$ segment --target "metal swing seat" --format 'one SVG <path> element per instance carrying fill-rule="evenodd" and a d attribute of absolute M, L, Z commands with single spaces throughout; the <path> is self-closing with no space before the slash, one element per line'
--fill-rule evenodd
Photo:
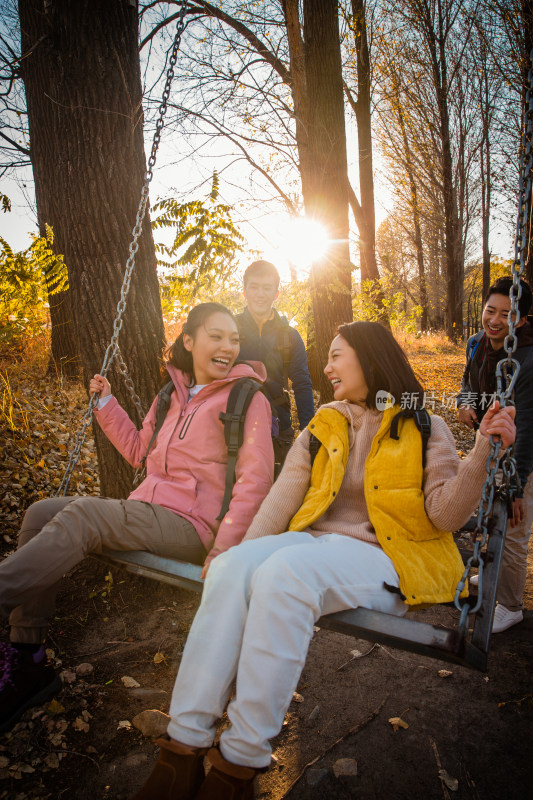
<path fill-rule="evenodd" d="M 457 586 L 455 601 L 460 617 L 457 627 L 447 628 L 404 617 L 399 617 L 361 607 L 338 612 L 321 617 L 316 624 L 321 628 L 480 670 L 486 671 L 499 574 L 509 507 L 512 498 L 511 481 L 517 473 L 514 460 L 509 453 L 503 458 L 504 485 L 496 491 L 495 482 L 500 444 L 491 437 L 491 453 L 487 461 L 487 473 L 475 530 L 472 535 L 473 552 L 466 560 L 465 570 Z M 527 123 L 525 127 L 521 165 L 518 220 L 509 319 L 509 335 L 504 343 L 508 358 L 499 362 L 496 372 L 499 399 L 502 406 L 512 401 L 512 393 L 520 365 L 512 356 L 516 347 L 515 324 L 519 322 L 518 300 L 521 294 L 520 277 L 524 270 L 525 234 L 530 205 L 532 157 L 531 135 L 533 115 L 533 75 L 530 69 L 527 102 Z M 148 189 L 154 166 L 184 24 L 185 3 L 183 3 L 171 52 L 164 92 L 134 228 L 111 341 L 107 349 L 100 373 L 105 377 L 114 359 L 118 363 L 139 414 L 143 418 L 142 407 L 119 351 L 118 339 L 148 199 Z M 105 551 L 97 559 L 113 565 L 117 565 L 136 575 L 201 593 L 203 585 L 200 566 L 162 557 L 143 551 Z M 57 495 L 65 495 L 99 396 L 92 395 Z M 479 569 L 478 597 L 459 598 L 472 567 Z M 474 617 L 473 626 L 469 626 L 470 615 Z"/>
<path fill-rule="evenodd" d="M 315 623 L 319 628 L 359 638 L 441 660 L 455 663 L 482 671 L 486 671 L 496 596 L 496 591 L 507 522 L 507 503 L 499 498 L 494 504 L 487 545 L 483 557 L 478 599 L 479 606 L 475 614 L 473 628 L 468 630 L 468 612 L 465 616 L 466 629 L 444 627 L 411 619 L 409 612 L 404 618 L 360 607 L 323 616 Z M 166 558 L 142 551 L 105 551 L 98 559 L 112 565 L 118 565 L 134 575 L 141 576 L 200 593 L 203 588 L 203 582 L 200 578 L 201 566 Z M 466 598 L 470 602 L 476 598 Z"/>

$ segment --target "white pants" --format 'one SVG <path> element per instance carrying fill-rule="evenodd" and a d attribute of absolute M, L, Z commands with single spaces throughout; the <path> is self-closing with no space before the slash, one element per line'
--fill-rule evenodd
<path fill-rule="evenodd" d="M 358 606 L 402 615 L 407 608 L 398 595 L 385 589 L 383 583 L 398 587 L 399 579 L 391 561 L 379 547 L 338 534 L 327 534 L 316 538 L 306 532 L 290 532 L 241 543 L 214 559 L 208 573 L 201 603 L 188 637 L 171 701 L 169 735 L 180 742 L 197 747 L 211 746 L 215 735 L 217 720 L 223 715 L 235 677 L 237 693 L 227 709 L 231 725 L 222 734 L 220 743 L 222 755 L 229 761 L 243 766 L 264 767 L 270 764 L 271 750 L 268 740 L 279 732 L 303 668 L 315 621 L 322 615 Z"/>

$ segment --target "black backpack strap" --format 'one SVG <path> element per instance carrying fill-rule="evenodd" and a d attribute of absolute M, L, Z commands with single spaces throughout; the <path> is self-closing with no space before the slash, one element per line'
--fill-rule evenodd
<path fill-rule="evenodd" d="M 242 378 L 234 383 L 229 394 L 226 410 L 218 415 L 224 426 L 224 434 L 228 455 L 225 483 L 225 490 L 221 510 L 216 520 L 222 520 L 228 510 L 232 495 L 235 478 L 235 471 L 239 449 L 242 444 L 244 436 L 244 424 L 249 406 L 256 392 L 262 390 L 262 384 L 251 378 Z"/>
<path fill-rule="evenodd" d="M 321 442 L 319 440 L 315 435 L 311 433 L 309 443 L 309 449 L 311 460 L 311 467 L 312 469 L 317 454 L 321 446 Z"/>
<path fill-rule="evenodd" d="M 470 361 L 474 358 L 476 352 L 479 345 L 482 340 L 484 335 L 484 331 L 479 331 L 470 341 L 469 347 L 468 349 L 467 360 Z"/>
<path fill-rule="evenodd" d="M 427 446 L 431 433 L 431 419 L 427 410 L 423 408 L 419 409 L 415 409 L 414 414 L 415 423 L 421 434 L 422 440 L 422 467 L 425 468 L 426 462 L 426 454 Z"/>
<path fill-rule="evenodd" d="M 467 381 L 469 380 L 471 365 L 478 348 L 484 336 L 484 331 L 480 331 L 471 338 L 469 342 L 467 350 L 466 363 L 463 379 Z"/>
<path fill-rule="evenodd" d="M 397 413 L 392 420 L 390 430 L 390 437 L 396 440 L 399 440 L 398 428 L 400 420 L 406 418 L 413 418 L 417 427 L 421 434 L 422 440 L 422 466 L 425 467 L 426 461 L 426 453 L 428 441 L 431 433 L 431 419 L 427 410 L 423 408 L 419 409 L 405 409 Z"/>
<path fill-rule="evenodd" d="M 278 337 L 278 345 L 282 358 L 282 383 L 284 390 L 288 390 L 289 370 L 292 354 L 290 328 L 288 321 L 285 317 L 281 317 L 282 323 L 279 330 Z"/>
<path fill-rule="evenodd" d="M 144 456 L 141 460 L 141 464 L 144 466 L 148 455 L 164 422 L 169 409 L 172 393 L 176 389 L 172 380 L 165 384 L 158 394 L 156 410 L 156 418 L 153 433 Z"/>

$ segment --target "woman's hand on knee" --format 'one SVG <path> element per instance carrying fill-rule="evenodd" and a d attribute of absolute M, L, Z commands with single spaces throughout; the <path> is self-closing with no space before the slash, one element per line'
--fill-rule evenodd
<path fill-rule="evenodd" d="M 94 394 L 99 393 L 101 398 L 111 395 L 111 387 L 109 381 L 103 376 L 99 374 L 95 374 L 90 381 L 89 386 L 89 391 L 91 395 Z"/>

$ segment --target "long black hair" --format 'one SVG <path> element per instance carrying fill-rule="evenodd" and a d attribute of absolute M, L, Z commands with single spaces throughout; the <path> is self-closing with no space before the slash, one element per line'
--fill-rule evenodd
<path fill-rule="evenodd" d="M 400 404 L 403 394 L 409 394 L 411 407 L 421 408 L 423 404 L 424 390 L 417 378 L 403 350 L 389 330 L 378 322 L 359 321 L 339 326 L 338 333 L 356 352 L 368 389 L 366 404 L 368 408 L 376 409 L 376 396 L 378 391 L 386 391 L 394 397 L 396 403 Z"/>
<path fill-rule="evenodd" d="M 194 374 L 193 360 L 192 353 L 185 348 L 183 341 L 184 335 L 189 335 L 194 340 L 197 329 L 203 326 L 208 318 L 213 314 L 218 312 L 228 314 L 234 321 L 234 315 L 227 307 L 220 303 L 216 302 L 206 302 L 198 305 L 191 309 L 181 332 L 167 353 L 168 357 L 167 362 L 176 367 L 186 374 L 190 380 L 190 387 L 194 386 L 196 382 Z"/>

